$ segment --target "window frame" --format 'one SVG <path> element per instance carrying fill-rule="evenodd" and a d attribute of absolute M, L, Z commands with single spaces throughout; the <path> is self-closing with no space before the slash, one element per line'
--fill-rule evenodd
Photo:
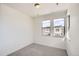
<path fill-rule="evenodd" d="M 41 25 L 41 29 L 42 33 L 41 31 L 42 35 L 43 36 L 51 36 L 59 38 L 63 38 L 65 35 L 65 29 L 66 31 L 65 26 L 66 28 L 65 24 L 66 22 L 65 21 L 66 17 L 60 17 L 59 18 L 47 19 L 46 19 L 41 22 L 48 20 L 50 20 L 50 35 L 43 35 L 43 27 Z M 64 35 L 62 36 L 54 36 L 54 20 L 57 19 L 62 19 L 63 18 L 64 20 Z"/>
<path fill-rule="evenodd" d="M 44 35 L 43 32 L 43 30 L 47 27 L 42 27 L 43 23 L 41 26 L 41 28 L 42 36 L 51 36 L 51 20 L 49 19 L 50 20 L 50 24 L 49 28 L 50 34 L 48 35 Z M 41 22 L 49 20 L 47 19 L 45 20 L 44 20 Z"/>
<path fill-rule="evenodd" d="M 65 17 L 58 17 L 60 18 L 54 18 L 53 20 L 53 24 L 52 29 L 53 27 L 53 34 L 52 32 L 53 37 L 62 38 L 65 36 Z M 64 29 L 64 35 L 62 36 L 55 36 L 54 33 L 54 20 L 57 19 L 62 19 L 63 18 L 64 20 L 64 27 L 63 25 Z"/>

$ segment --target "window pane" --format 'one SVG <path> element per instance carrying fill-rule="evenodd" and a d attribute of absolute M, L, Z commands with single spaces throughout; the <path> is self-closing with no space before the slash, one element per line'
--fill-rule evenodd
<path fill-rule="evenodd" d="M 42 34 L 46 36 L 50 36 L 50 28 L 43 28 L 42 31 L 43 33 Z"/>
<path fill-rule="evenodd" d="M 46 20 L 42 22 L 42 27 L 50 27 L 50 20 Z"/>
<path fill-rule="evenodd" d="M 59 18 L 61 19 L 54 19 L 54 26 L 64 26 L 64 18 Z"/>

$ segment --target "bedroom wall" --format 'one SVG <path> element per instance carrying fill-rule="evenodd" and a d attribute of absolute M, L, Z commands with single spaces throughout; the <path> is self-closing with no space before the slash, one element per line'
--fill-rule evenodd
<path fill-rule="evenodd" d="M 70 4 L 70 5 L 68 9 L 68 14 L 70 14 L 70 31 L 68 33 L 69 37 L 66 42 L 67 43 L 66 46 L 67 44 L 67 49 L 68 55 L 73 56 L 79 56 L 79 4 L 75 3 L 74 4 Z"/>
<path fill-rule="evenodd" d="M 43 36 L 41 30 L 41 24 L 42 26 L 41 22 L 45 20 L 50 20 L 48 19 L 53 20 L 55 18 L 59 18 L 66 17 L 66 11 L 58 11 L 60 12 L 56 12 L 45 15 L 39 16 L 34 18 L 35 20 L 35 43 L 44 45 L 48 46 L 53 47 L 64 49 L 66 49 L 65 44 L 63 39 L 65 38 L 58 38 L 51 36 Z"/>
<path fill-rule="evenodd" d="M 32 18 L 29 17 L 29 16 L 22 13 L 17 10 L 10 7 L 6 5 L 2 4 L 0 4 L 0 55 L 7 55 L 13 52 L 26 46 L 32 43 L 33 43 L 33 22 Z"/>

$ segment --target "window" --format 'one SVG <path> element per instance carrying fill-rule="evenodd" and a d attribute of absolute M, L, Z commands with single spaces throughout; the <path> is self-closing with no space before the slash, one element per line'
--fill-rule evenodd
<path fill-rule="evenodd" d="M 51 21 L 52 20 L 48 20 L 42 21 L 42 34 L 46 36 L 50 36 L 51 34 L 56 37 L 64 37 L 65 33 L 65 27 L 64 22 L 64 18 L 60 18 L 58 19 L 54 19 Z M 51 30 L 52 27 L 53 30 Z"/>
<path fill-rule="evenodd" d="M 59 18 L 61 19 L 54 19 L 53 23 L 54 23 L 53 27 L 54 26 L 53 30 L 54 28 L 54 36 L 59 37 L 63 37 L 65 33 L 64 32 L 65 29 L 64 24 L 64 18 Z"/>
<path fill-rule="evenodd" d="M 46 36 L 50 36 L 50 30 L 51 26 L 50 28 L 51 23 L 50 25 L 50 20 L 44 20 L 46 21 L 42 21 L 42 34 Z"/>

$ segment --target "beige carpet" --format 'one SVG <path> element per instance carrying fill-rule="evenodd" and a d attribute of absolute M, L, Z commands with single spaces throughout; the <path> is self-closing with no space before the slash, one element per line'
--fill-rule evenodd
<path fill-rule="evenodd" d="M 66 50 L 55 48 L 41 45 L 37 44 L 32 44 L 19 50 L 7 56 L 67 56 Z"/>

